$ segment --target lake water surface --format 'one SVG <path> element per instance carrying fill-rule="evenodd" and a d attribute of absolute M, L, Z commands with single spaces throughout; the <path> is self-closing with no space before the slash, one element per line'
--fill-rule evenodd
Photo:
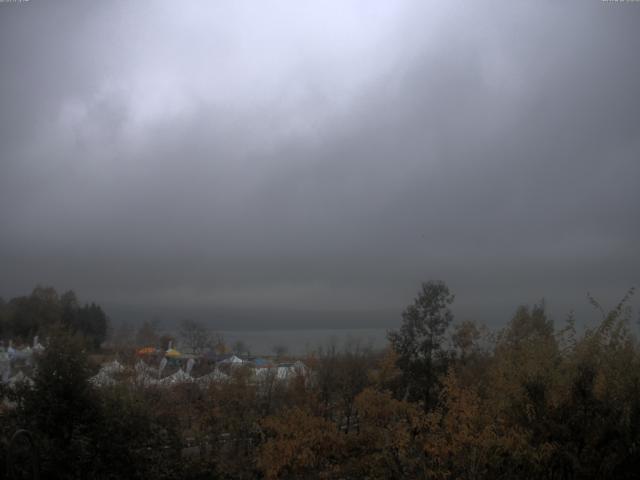
<path fill-rule="evenodd" d="M 386 337 L 387 329 L 377 328 L 373 329 L 308 329 L 245 331 L 220 331 L 227 345 L 232 346 L 237 341 L 242 341 L 247 345 L 252 355 L 272 355 L 275 346 L 284 346 L 290 355 L 302 355 L 312 352 L 320 347 L 325 347 L 333 343 L 340 349 L 348 342 L 359 341 L 363 345 L 368 345 L 376 349 L 380 349 L 386 346 Z"/>

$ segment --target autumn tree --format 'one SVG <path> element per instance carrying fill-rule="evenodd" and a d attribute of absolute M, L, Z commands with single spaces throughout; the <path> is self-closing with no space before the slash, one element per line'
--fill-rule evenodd
<path fill-rule="evenodd" d="M 184 478 L 185 462 L 180 457 L 180 448 L 179 427 L 177 415 L 180 409 L 171 404 L 172 411 L 167 411 L 167 395 L 171 397 L 171 391 L 160 397 L 153 391 L 128 388 L 122 385 L 102 388 L 96 398 L 99 415 L 90 426 L 90 442 L 91 464 L 83 474 L 83 478 L 110 479 L 118 478 L 141 479 L 151 478 L 161 480 Z"/>
<path fill-rule="evenodd" d="M 381 353 L 381 357 L 373 369 L 369 370 L 368 374 L 372 383 L 378 391 L 387 391 L 392 392 L 396 396 L 401 388 L 401 372 L 397 365 L 398 359 L 398 355 L 392 348 L 388 347 Z"/>
<path fill-rule="evenodd" d="M 361 392 L 369 385 L 370 381 L 368 373 L 372 364 L 372 353 L 370 348 L 362 345 L 361 341 L 349 340 L 345 346 L 342 353 L 338 358 L 337 379 L 336 389 L 341 413 L 340 427 L 345 433 L 349 433 L 356 413 L 355 400 L 357 395 Z"/>
<path fill-rule="evenodd" d="M 422 284 L 420 292 L 411 304 L 404 311 L 402 315 L 402 324 L 399 330 L 389 332 L 388 337 L 391 345 L 398 355 L 398 366 L 402 370 L 406 397 L 412 400 L 421 401 L 425 409 L 429 408 L 436 399 L 435 390 L 438 376 L 443 370 L 444 363 L 442 353 L 443 340 L 446 331 L 453 319 L 453 315 L 449 307 L 453 301 L 454 297 L 445 283 L 440 281 L 430 281 Z"/>
<path fill-rule="evenodd" d="M 436 478 L 453 478 L 466 479 L 491 478 L 488 472 L 498 473 L 490 469 L 491 465 L 497 465 L 500 457 L 512 453 L 527 440 L 522 434 L 515 433 L 486 408 L 484 401 L 474 387 L 462 383 L 451 368 L 443 379 L 439 405 L 427 415 L 423 436 L 423 444 L 427 459 L 429 476 Z"/>
<path fill-rule="evenodd" d="M 527 390 L 535 384 L 537 389 L 543 388 L 547 391 L 553 391 L 555 382 L 559 380 L 557 367 L 561 359 L 557 341 L 554 332 L 553 324 L 547 315 L 543 304 L 530 307 L 520 305 L 506 327 L 499 332 L 491 365 L 488 369 L 489 381 L 495 397 L 494 407 L 502 409 L 518 410 L 516 406 L 527 404 Z"/>
<path fill-rule="evenodd" d="M 102 343 L 106 340 L 109 324 L 109 319 L 101 307 L 93 302 L 92 303 L 81 306 L 74 291 L 67 291 L 60 297 L 61 319 L 62 324 L 72 333 L 78 333 L 85 337 L 90 345 L 94 350 L 99 348 Z"/>
<path fill-rule="evenodd" d="M 338 478 L 337 473 L 344 454 L 341 448 L 344 443 L 343 435 L 338 432 L 335 424 L 300 408 L 293 408 L 277 416 L 268 417 L 261 422 L 261 426 L 267 438 L 266 442 L 260 447 L 258 454 L 258 466 L 267 479 L 302 478 Z"/>
<path fill-rule="evenodd" d="M 41 440 L 43 446 L 44 470 L 63 478 L 67 476 L 78 477 L 89 457 L 88 447 L 90 436 L 91 424 L 95 422 L 98 415 L 95 396 L 88 381 L 91 372 L 84 347 L 84 343 L 80 337 L 71 335 L 63 329 L 55 329 L 45 350 L 38 359 L 33 388 L 26 392 L 21 412 L 24 416 L 26 424 L 34 431 Z"/>
<path fill-rule="evenodd" d="M 358 413 L 358 429 L 345 436 L 345 450 L 342 465 L 342 471 L 345 478 L 402 479 L 426 478 L 425 459 L 421 437 L 424 430 L 424 414 L 420 406 L 412 402 L 394 399 L 388 391 L 381 391 L 371 388 L 366 388 L 355 398 L 355 407 Z"/>
<path fill-rule="evenodd" d="M 482 328 L 472 321 L 467 320 L 455 325 L 454 325 L 452 334 L 451 335 L 452 345 L 458 358 L 464 361 L 479 350 L 480 346 L 479 344 L 483 333 Z"/>
<path fill-rule="evenodd" d="M 32 290 L 31 295 L 12 298 L 9 302 L 11 314 L 8 323 L 10 334 L 21 338 L 26 341 L 38 334 L 45 334 L 61 321 L 61 308 L 59 295 L 53 287 L 48 287 L 38 286 Z"/>
<path fill-rule="evenodd" d="M 320 347 L 307 361 L 314 371 L 314 384 L 323 417 L 327 419 L 333 416 L 333 407 L 336 401 L 339 381 L 338 377 L 339 359 L 336 342 L 332 342 L 324 347 Z"/>
<path fill-rule="evenodd" d="M 157 346 L 159 342 L 159 335 L 157 329 L 157 321 L 153 321 L 145 320 L 140 326 L 137 331 L 135 337 L 136 341 L 136 345 L 140 347 L 151 346 Z"/>
<path fill-rule="evenodd" d="M 179 332 L 183 345 L 193 353 L 200 353 L 212 345 L 212 337 L 211 333 L 202 323 L 195 320 L 185 319 L 180 323 Z"/>
<path fill-rule="evenodd" d="M 206 391 L 203 398 L 205 412 L 201 427 L 211 440 L 211 450 L 208 457 L 208 461 L 216 465 L 217 472 L 224 478 L 254 478 L 256 473 L 254 464 L 255 446 L 259 442 L 260 434 L 258 424 L 260 417 L 260 406 L 257 396 L 257 385 L 251 380 L 251 372 L 249 368 L 242 366 L 231 370 L 228 381 L 212 384 Z"/>
<path fill-rule="evenodd" d="M 552 321 L 547 314 L 544 301 L 531 307 L 524 305 L 518 307 L 514 315 L 506 328 L 501 332 L 500 339 L 501 344 L 512 346 L 517 348 L 539 340 L 547 340 L 553 338 L 554 334 L 554 326 Z"/>

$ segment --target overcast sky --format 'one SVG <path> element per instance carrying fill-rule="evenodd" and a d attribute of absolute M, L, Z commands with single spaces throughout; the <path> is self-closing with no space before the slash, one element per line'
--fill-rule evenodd
<path fill-rule="evenodd" d="M 375 318 L 393 325 L 424 279 L 443 279 L 456 294 L 456 314 L 498 325 L 505 322 L 518 304 L 545 299 L 558 320 L 571 308 L 583 309 L 587 290 L 610 306 L 640 279 L 640 3 L 596 1 L 257 1 L 29 1 L 0 4 L 0 295 L 6 298 L 28 292 L 40 282 L 114 308 L 197 309 L 201 312 L 251 311 L 251 326 L 267 323 L 259 311 L 291 312 L 290 324 L 324 326 L 323 319 Z"/>

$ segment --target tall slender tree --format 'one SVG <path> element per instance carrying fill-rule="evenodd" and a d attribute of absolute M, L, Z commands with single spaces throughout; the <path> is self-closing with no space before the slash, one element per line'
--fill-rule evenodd
<path fill-rule="evenodd" d="M 430 281 L 422 283 L 421 288 L 413 303 L 406 308 L 402 315 L 402 324 L 399 330 L 389 332 L 388 337 L 391 344 L 398 356 L 397 363 L 402 372 L 405 393 L 405 397 L 415 401 L 422 401 L 425 409 L 430 407 L 435 399 L 435 391 L 438 375 L 444 371 L 445 365 L 442 346 L 445 333 L 453 319 L 453 315 L 449 307 L 454 300 L 454 296 L 443 281 Z"/>

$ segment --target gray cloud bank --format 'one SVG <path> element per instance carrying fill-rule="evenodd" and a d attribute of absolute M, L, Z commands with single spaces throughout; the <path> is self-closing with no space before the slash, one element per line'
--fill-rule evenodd
<path fill-rule="evenodd" d="M 640 278 L 640 215 L 640 5 L 593 1 L 545 2 L 197 2 L 30 2 L 0 5 L 0 294 L 5 297 L 26 292 L 38 282 L 76 290 L 82 298 L 98 300 L 117 312 L 167 311 L 241 323 L 260 328 L 286 318 L 286 326 L 393 325 L 423 279 L 445 279 L 456 293 L 458 315 L 499 324 L 520 304 L 546 298 L 558 319 L 571 308 L 583 309 L 587 290 L 610 305 Z"/>

